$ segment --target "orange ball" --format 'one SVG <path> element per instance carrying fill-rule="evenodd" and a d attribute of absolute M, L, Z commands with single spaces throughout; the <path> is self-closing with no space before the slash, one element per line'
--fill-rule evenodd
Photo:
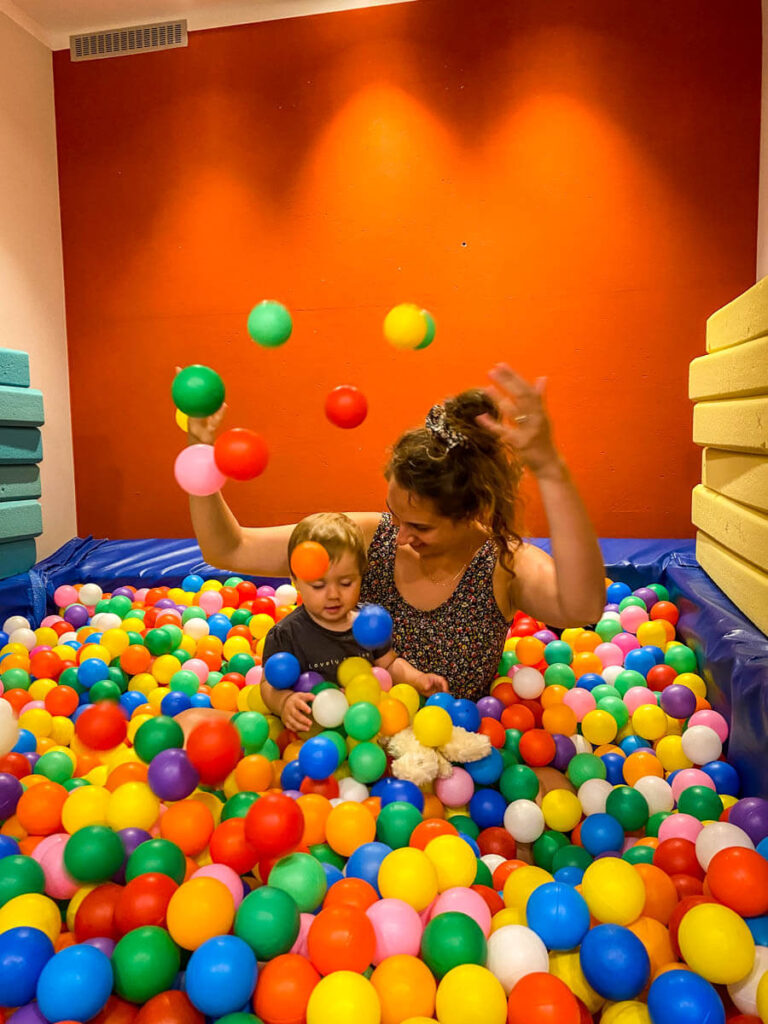
<path fill-rule="evenodd" d="M 265 791 L 272 785 L 273 779 L 272 762 L 262 755 L 252 754 L 241 759 L 235 769 L 235 781 L 240 791 L 247 791 L 261 793 Z"/>
<path fill-rule="evenodd" d="M 647 863 L 639 863 L 634 865 L 635 869 L 640 875 L 646 890 L 646 901 L 642 912 L 644 916 L 657 920 L 666 926 L 679 900 L 677 889 L 669 875 L 656 865 Z"/>
<path fill-rule="evenodd" d="M 383 697 L 378 706 L 381 717 L 381 726 L 380 731 L 383 736 L 391 736 L 408 727 L 410 720 L 408 710 L 402 702 L 393 698 Z"/>
<path fill-rule="evenodd" d="M 599 645 L 603 642 L 599 634 L 593 631 L 585 630 L 574 639 L 573 646 L 574 652 L 594 652 Z"/>
<path fill-rule="evenodd" d="M 362 879 L 354 877 L 347 877 L 339 880 L 329 888 L 323 902 L 323 907 L 343 905 L 354 907 L 364 912 L 371 906 L 378 901 L 378 894 L 370 883 Z"/>
<path fill-rule="evenodd" d="M 404 954 L 397 954 L 385 958 L 375 969 L 370 980 L 377 993 L 381 1007 L 381 1024 L 399 1024 L 409 1018 L 432 1018 L 434 1013 L 437 984 L 432 973 L 424 962 L 415 956 Z"/>
<path fill-rule="evenodd" d="M 185 799 L 171 805 L 161 818 L 159 823 L 161 836 L 176 844 L 187 856 L 197 856 L 206 848 L 214 829 L 213 815 L 207 806 L 201 802 L 193 799 Z"/>
<path fill-rule="evenodd" d="M 346 801 L 332 808 L 326 821 L 326 841 L 333 850 L 345 857 L 349 857 L 360 845 L 374 841 L 376 833 L 376 819 L 370 809 L 363 804 Z"/>
<path fill-rule="evenodd" d="M 330 564 L 330 558 L 327 551 L 321 544 L 313 541 L 306 541 L 297 545 L 292 554 L 290 560 L 291 571 L 294 577 L 302 581 L 311 582 L 322 578 L 327 571 Z"/>
<path fill-rule="evenodd" d="M 211 689 L 211 702 L 214 709 L 226 711 L 236 711 L 238 699 L 239 689 L 234 682 L 220 681 Z"/>
<path fill-rule="evenodd" d="M 311 793 L 300 796 L 296 801 L 302 812 L 304 819 L 304 831 L 302 839 L 302 843 L 308 846 L 320 844 L 325 841 L 326 823 L 332 807 L 329 799 L 319 794 Z"/>
<path fill-rule="evenodd" d="M 254 996 L 254 1010 L 259 1017 L 276 1024 L 299 1024 L 306 1020 L 306 1010 L 312 991 L 320 980 L 320 975 L 306 957 L 292 953 L 285 953 L 269 961 L 259 972 L 258 982 Z"/>
<path fill-rule="evenodd" d="M 112 792 L 119 786 L 129 782 L 147 782 L 148 774 L 148 765 L 140 761 L 134 762 L 126 762 L 117 766 L 109 773 L 106 783 L 106 788 Z"/>
<path fill-rule="evenodd" d="M 440 818 L 425 818 L 425 820 L 418 824 L 410 836 L 409 846 L 423 851 L 431 840 L 440 836 L 449 835 L 458 835 L 458 829 L 448 821 Z"/>
<path fill-rule="evenodd" d="M 562 704 L 564 697 L 568 691 L 566 687 L 556 684 L 552 684 L 545 687 L 540 698 L 541 707 L 545 709 L 557 705 Z"/>
<path fill-rule="evenodd" d="M 602 670 L 602 663 L 599 657 L 591 651 L 581 651 L 574 654 L 573 662 L 571 666 L 577 679 L 581 678 L 583 675 L 591 673 L 600 674 Z"/>
<path fill-rule="evenodd" d="M 439 798 L 434 794 L 424 794 L 424 803 L 423 816 L 426 818 L 436 818 L 441 819 L 445 817 L 445 808 Z"/>
<path fill-rule="evenodd" d="M 540 640 L 533 636 L 525 636 L 520 638 L 515 648 L 515 653 L 520 664 L 531 667 L 537 665 L 541 660 L 544 654 L 545 644 Z"/>
<path fill-rule="evenodd" d="M 124 671 L 130 675 L 135 675 L 141 673 L 146 672 L 150 665 L 152 657 L 148 649 L 144 645 L 134 644 L 125 649 L 120 656 L 120 666 Z"/>
<path fill-rule="evenodd" d="M 622 767 L 624 779 L 628 785 L 634 786 L 640 778 L 647 776 L 653 776 L 664 778 L 664 769 L 657 757 L 651 751 L 637 750 L 627 756 Z"/>
<path fill-rule="evenodd" d="M 683 967 L 683 964 L 676 963 L 676 958 L 667 927 L 655 918 L 647 916 L 642 916 L 627 926 L 642 942 L 649 956 L 651 968 L 650 973 L 651 979 L 670 966 Z"/>
<path fill-rule="evenodd" d="M 577 732 L 577 719 L 573 710 L 565 704 L 558 704 L 545 709 L 542 716 L 542 724 L 545 731 L 552 734 L 561 734 L 569 737 Z"/>
<path fill-rule="evenodd" d="M 32 786 L 23 793 L 18 802 L 16 810 L 16 817 L 25 831 L 31 835 L 43 836 L 62 831 L 61 814 L 64 802 L 69 794 L 61 784 L 46 780 Z"/>
<path fill-rule="evenodd" d="M 50 690 L 46 696 L 44 702 L 46 710 L 53 716 L 64 716 L 69 717 L 77 707 L 79 703 L 79 698 L 77 692 L 71 687 L 64 685 L 57 685 L 54 689 Z"/>

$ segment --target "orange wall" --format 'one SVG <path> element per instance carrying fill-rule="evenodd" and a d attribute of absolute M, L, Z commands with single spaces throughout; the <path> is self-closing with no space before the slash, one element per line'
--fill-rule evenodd
<path fill-rule="evenodd" d="M 225 494 L 242 522 L 284 522 L 319 508 L 381 508 L 384 448 L 403 429 L 420 421 L 434 400 L 482 380 L 489 365 L 504 358 L 530 377 L 547 374 L 557 436 L 580 484 L 599 532 L 606 536 L 690 536 L 689 493 L 700 472 L 686 393 L 688 362 L 703 351 L 705 317 L 754 280 L 760 98 L 760 6 L 758 0 L 738 4 L 623 0 L 423 0 L 406 4 L 191 34 L 189 49 L 75 65 L 60 51 L 54 61 L 79 532 L 105 537 L 190 535 L 187 503 L 171 472 L 183 436 L 174 424 L 170 388 L 174 365 L 201 361 L 218 369 L 228 386 L 229 423 L 263 431 L 272 451 L 267 473 L 250 484 L 228 484 Z M 381 340 L 380 323 L 389 306 L 411 299 L 428 307 L 437 318 L 438 337 L 428 352 L 399 354 Z M 261 297 L 280 298 L 294 313 L 295 335 L 283 349 L 268 352 L 251 343 L 244 329 L 248 310 Z M 369 418 L 358 431 L 339 431 L 322 418 L 323 397 L 338 383 L 358 384 L 370 400 Z M 534 535 L 547 529 L 533 497 L 525 524 Z"/>

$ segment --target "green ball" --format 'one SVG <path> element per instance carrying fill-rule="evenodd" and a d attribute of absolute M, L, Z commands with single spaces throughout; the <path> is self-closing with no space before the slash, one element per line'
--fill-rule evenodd
<path fill-rule="evenodd" d="M 176 844 L 168 840 L 157 838 L 148 840 L 138 846 L 128 858 L 125 872 L 127 881 L 146 873 L 159 873 L 167 875 L 179 884 L 183 881 L 186 873 L 186 862 L 183 852 Z"/>
<path fill-rule="evenodd" d="M 210 416 L 220 409 L 225 400 L 225 388 L 220 375 L 210 368 L 199 364 L 193 364 L 181 370 L 174 379 L 172 386 L 172 397 L 176 407 L 190 417 L 201 418 Z"/>
<path fill-rule="evenodd" d="M 571 665 L 573 658 L 573 652 L 569 644 L 560 640 L 555 640 L 550 642 L 545 646 L 544 655 L 544 659 L 548 665 L 560 664 Z"/>
<path fill-rule="evenodd" d="M 669 665 L 675 669 L 678 674 L 689 673 L 698 673 L 698 666 L 695 653 L 689 648 L 681 645 L 667 647 L 664 657 L 665 664 Z"/>
<path fill-rule="evenodd" d="M 648 684 L 644 676 L 637 671 L 624 669 L 617 676 L 615 682 L 615 687 L 618 693 L 621 697 L 625 696 L 629 689 L 637 686 L 641 687 L 648 688 Z"/>
<path fill-rule="evenodd" d="M 499 677 L 507 676 L 511 668 L 515 665 L 519 663 L 519 661 L 516 655 L 513 651 L 505 651 L 502 655 L 497 669 Z"/>
<path fill-rule="evenodd" d="M 607 775 L 606 765 L 600 758 L 590 753 L 579 753 L 574 756 L 569 763 L 566 772 L 569 780 L 577 789 L 585 782 L 591 779 L 606 779 Z"/>
<path fill-rule="evenodd" d="M 479 827 L 470 816 L 458 814 L 451 816 L 448 820 L 457 830 L 461 834 L 469 836 L 476 840 L 480 832 Z"/>
<path fill-rule="evenodd" d="M 576 845 L 568 844 L 555 851 L 552 861 L 551 873 L 553 873 L 564 867 L 575 867 L 585 870 L 592 862 L 593 858 L 585 848 Z"/>
<path fill-rule="evenodd" d="M 183 632 L 180 627 L 171 623 L 169 623 L 161 627 L 171 638 L 172 650 L 179 647 L 183 637 Z"/>
<path fill-rule="evenodd" d="M 171 676 L 169 683 L 169 687 L 171 691 L 184 693 L 191 696 L 198 692 L 200 681 L 199 677 L 191 670 L 180 669 Z"/>
<path fill-rule="evenodd" d="M 423 816 L 412 803 L 405 801 L 393 801 L 382 808 L 377 819 L 377 829 L 376 834 L 377 840 L 394 849 L 408 846 L 413 831 L 423 820 Z"/>
<path fill-rule="evenodd" d="M 384 750 L 376 744 L 369 742 L 361 742 L 351 750 L 348 756 L 349 765 L 352 776 L 359 782 L 367 785 L 376 781 L 383 776 L 387 766 L 387 759 Z"/>
<path fill-rule="evenodd" d="M 264 300 L 253 307 L 248 317 L 247 326 L 248 333 L 254 341 L 266 348 L 275 348 L 284 344 L 290 337 L 292 330 L 292 321 L 290 313 L 283 305 L 275 301 Z"/>
<path fill-rule="evenodd" d="M 248 791 L 242 791 L 235 794 L 227 800 L 221 814 L 221 820 L 224 821 L 233 818 L 244 818 L 250 808 L 259 798 L 260 794 Z"/>
<path fill-rule="evenodd" d="M 562 833 L 551 830 L 547 830 L 533 843 L 532 849 L 535 865 L 551 872 L 554 857 L 558 850 L 569 845 L 568 838 Z"/>
<path fill-rule="evenodd" d="M 515 729 L 507 729 L 505 732 L 504 750 L 510 751 L 519 761 L 519 746 L 522 735 L 522 731 Z"/>
<path fill-rule="evenodd" d="M 309 846 L 309 851 L 312 856 L 322 863 L 328 864 L 335 867 L 341 871 L 345 868 L 346 861 L 341 855 L 337 853 L 327 844 L 314 844 Z"/>
<path fill-rule="evenodd" d="M 0 675 L 3 684 L 4 690 L 19 689 L 28 690 L 32 680 L 30 674 L 25 670 L 18 668 L 13 669 L 8 669 Z"/>
<path fill-rule="evenodd" d="M 208 686 L 212 688 L 218 682 L 223 678 L 223 673 L 219 671 L 211 671 L 208 675 L 206 682 Z"/>
<path fill-rule="evenodd" d="M 427 331 L 423 340 L 416 346 L 414 350 L 422 350 L 427 348 L 434 340 L 436 329 L 436 325 L 433 316 L 424 308 L 421 312 L 427 324 Z"/>
<path fill-rule="evenodd" d="M 376 736 L 381 727 L 381 715 L 378 708 L 370 702 L 362 701 L 351 706 L 345 714 L 343 724 L 348 735 L 354 739 L 361 741 L 371 740 Z"/>
<path fill-rule="evenodd" d="M 329 740 L 334 743 L 338 751 L 339 757 L 339 764 L 341 764 L 346 760 L 348 752 L 346 743 L 344 737 L 336 730 L 329 729 L 321 732 L 318 736 Z"/>
<path fill-rule="evenodd" d="M 621 624 L 618 620 L 611 618 L 603 618 L 595 625 L 595 631 L 604 643 L 609 642 L 616 636 L 623 631 Z"/>
<path fill-rule="evenodd" d="M 300 924 L 300 913 L 296 901 L 287 892 L 269 885 L 265 885 L 251 892 L 241 903 L 235 916 L 234 933 L 250 945 L 259 961 L 266 961 L 289 951 L 298 936 Z"/>
<path fill-rule="evenodd" d="M 625 785 L 618 785 L 609 794 L 606 801 L 606 812 L 613 817 L 621 824 L 625 831 L 633 831 L 644 827 L 648 823 L 649 811 L 647 801 L 641 792 Z"/>
<path fill-rule="evenodd" d="M 484 885 L 490 888 L 493 888 L 493 881 L 491 872 L 487 864 L 482 859 L 478 858 L 477 861 L 477 869 L 473 885 Z"/>
<path fill-rule="evenodd" d="M 501 756 L 504 768 L 514 765 L 520 764 L 521 760 L 519 754 L 505 746 L 500 749 L 499 752 Z"/>
<path fill-rule="evenodd" d="M 163 715 L 159 715 L 148 721 L 143 723 L 136 732 L 134 739 L 134 749 L 139 758 L 146 763 L 150 763 L 155 756 L 161 751 L 172 748 L 182 748 L 184 744 L 184 736 L 182 728 L 173 718 Z"/>
<path fill-rule="evenodd" d="M 180 950 L 164 928 L 153 926 L 143 926 L 131 930 L 120 939 L 114 948 L 111 958 L 115 982 L 115 992 L 122 998 L 135 1003 L 144 1003 L 158 994 L 171 988 L 180 967 Z"/>
<path fill-rule="evenodd" d="M 320 906 L 327 890 L 327 879 L 321 862 L 308 853 L 290 853 L 280 858 L 269 873 L 269 887 L 281 890 L 292 897 L 301 912 L 312 913 Z"/>
<path fill-rule="evenodd" d="M 652 583 L 648 585 L 648 589 L 651 589 L 657 596 L 660 601 L 669 601 L 670 599 L 669 591 L 663 585 L 656 583 Z"/>
<path fill-rule="evenodd" d="M 246 1012 L 236 1012 L 216 1019 L 215 1024 L 264 1024 L 261 1018 Z"/>
<path fill-rule="evenodd" d="M 259 750 L 259 754 L 271 761 L 280 760 L 281 752 L 275 740 L 269 738 Z"/>
<path fill-rule="evenodd" d="M 597 701 L 597 709 L 608 712 L 614 719 L 617 723 L 619 730 L 623 729 L 627 724 L 629 720 L 629 710 L 621 698 L 617 695 L 615 692 L 600 697 Z M 595 687 L 595 689 L 603 689 L 600 687 Z"/>
<path fill-rule="evenodd" d="M 526 765 L 519 764 L 508 767 L 504 770 L 499 780 L 499 790 L 509 803 L 519 799 L 535 800 L 539 790 L 539 780 L 532 768 Z"/>
<path fill-rule="evenodd" d="M 141 634 L 134 631 L 127 631 L 126 634 L 129 640 L 131 646 L 138 645 L 143 645 L 143 638 Z M 138 618 L 143 618 L 143 611 L 144 610 L 140 610 L 142 613 L 141 615 L 136 614 Z"/>
<path fill-rule="evenodd" d="M 484 967 L 486 962 L 487 946 L 484 934 L 479 924 L 472 918 L 465 914 L 456 912 L 449 912 L 437 915 L 430 920 L 423 932 L 421 944 L 421 957 L 438 980 L 442 979 L 451 969 L 464 964 L 476 964 Z"/>
<path fill-rule="evenodd" d="M 121 689 L 114 681 L 108 679 L 95 682 L 89 691 L 91 701 L 94 703 L 107 700 L 117 703 L 121 695 Z"/>
<path fill-rule="evenodd" d="M 638 864 L 642 863 L 649 864 L 653 863 L 653 858 L 654 852 L 653 848 L 645 845 L 635 845 L 622 853 L 622 859 L 631 864 Z"/>
<path fill-rule="evenodd" d="M 645 609 L 647 607 L 644 601 L 640 598 L 634 595 L 629 595 L 622 599 L 619 604 L 619 612 L 624 611 L 627 607 L 636 606 Z"/>
<path fill-rule="evenodd" d="M 182 665 L 192 657 L 190 653 L 182 648 L 176 648 L 171 652 L 172 656 L 176 657 Z"/>
<path fill-rule="evenodd" d="M 115 658 L 110 664 L 108 671 L 108 675 L 109 681 L 113 682 L 118 688 L 121 694 L 127 691 L 130 676 L 119 666 L 119 658 Z"/>
<path fill-rule="evenodd" d="M 74 765 L 70 756 L 63 751 L 51 750 L 40 756 L 33 769 L 33 773 L 42 775 L 54 782 L 61 784 L 72 778 L 74 771 Z"/>
<path fill-rule="evenodd" d="M 193 619 L 207 619 L 206 611 L 198 606 L 187 606 L 182 613 L 182 623 L 183 625 Z"/>
<path fill-rule="evenodd" d="M 229 672 L 235 672 L 245 676 L 249 670 L 255 666 L 255 658 L 251 655 L 245 652 L 240 652 L 235 654 L 229 659 L 227 667 Z"/>
<path fill-rule="evenodd" d="M 82 694 L 86 688 L 79 682 L 78 675 L 78 669 L 73 666 L 65 669 L 60 675 L 57 681 L 58 685 L 65 685 L 75 690 L 78 694 Z"/>
<path fill-rule="evenodd" d="M 646 827 L 646 835 L 650 837 L 658 837 L 659 829 L 663 821 L 674 812 L 668 811 L 659 811 L 649 817 Z"/>
<path fill-rule="evenodd" d="M 124 595 L 119 595 L 110 599 L 109 604 L 109 612 L 119 615 L 121 619 L 128 617 L 128 613 L 132 611 L 132 602 L 130 598 Z"/>
<path fill-rule="evenodd" d="M 571 666 L 563 663 L 558 662 L 549 666 L 544 673 L 544 678 L 546 686 L 553 685 L 557 685 L 562 686 L 567 689 L 573 688 L 576 683 L 576 676 Z"/>
<path fill-rule="evenodd" d="M 238 625 L 248 624 L 253 616 L 249 610 L 245 608 L 241 608 L 234 610 L 230 619 L 233 626 Z"/>
<path fill-rule="evenodd" d="M 91 785 L 89 781 L 83 778 L 75 777 L 64 781 L 62 784 L 67 791 L 70 792 L 80 787 Z"/>
<path fill-rule="evenodd" d="M 245 755 L 253 754 L 261 750 L 269 737 L 269 725 L 264 715 L 257 711 L 240 712 L 232 718 L 232 722 L 238 731 Z"/>
<path fill-rule="evenodd" d="M 713 790 L 705 786 L 695 785 L 689 787 L 682 791 L 678 800 L 678 812 L 691 815 L 702 821 L 717 821 L 724 810 L 720 796 Z"/>
<path fill-rule="evenodd" d="M 237 576 L 232 576 L 225 579 L 224 586 L 227 587 L 236 588 L 239 584 L 244 582 L 244 578 Z"/>
<path fill-rule="evenodd" d="M 45 878 L 43 870 L 39 863 L 31 857 L 21 854 L 16 855 L 9 855 L 0 859 L 0 907 L 17 896 L 30 893 L 43 893 L 45 889 Z"/>
<path fill-rule="evenodd" d="M 157 656 L 170 653 L 173 649 L 174 645 L 173 640 L 168 630 L 164 627 L 150 629 L 142 641 L 152 655 Z"/>
<path fill-rule="evenodd" d="M 90 825 L 79 829 L 70 836 L 64 848 L 64 865 L 71 876 L 78 881 L 88 883 L 96 883 L 108 881 L 122 865 L 125 859 L 125 850 L 120 836 L 109 827 L 98 825 Z"/>

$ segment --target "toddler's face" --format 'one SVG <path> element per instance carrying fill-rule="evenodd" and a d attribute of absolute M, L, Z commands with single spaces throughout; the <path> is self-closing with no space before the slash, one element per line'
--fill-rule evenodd
<path fill-rule="evenodd" d="M 331 563 L 325 575 L 319 580 L 310 583 L 300 580 L 294 581 L 306 609 L 315 620 L 330 628 L 343 626 L 358 602 L 361 585 L 361 576 L 356 558 L 352 552 L 344 552 L 337 560 Z"/>

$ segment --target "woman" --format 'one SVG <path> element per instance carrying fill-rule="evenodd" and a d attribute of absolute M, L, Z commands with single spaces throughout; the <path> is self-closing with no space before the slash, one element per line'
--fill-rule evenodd
<path fill-rule="evenodd" d="M 476 699 L 487 691 L 494 678 L 508 625 L 518 608 L 556 627 L 597 621 L 604 607 L 604 570 L 599 548 L 585 508 L 554 445 L 543 398 L 543 380 L 532 387 L 503 363 L 490 372 L 497 396 L 480 390 L 468 391 L 430 410 L 423 428 L 404 433 L 394 445 L 387 471 L 387 513 L 348 513 L 362 527 L 368 547 L 369 567 L 363 581 L 362 600 L 383 604 L 394 617 L 393 647 L 421 670 L 445 675 L 454 695 Z M 287 544 L 294 525 L 247 529 L 238 523 L 220 494 L 190 498 L 191 520 L 204 557 L 210 564 L 237 572 L 278 577 L 288 575 Z M 521 541 L 515 530 L 516 499 L 523 464 L 535 475 L 549 523 L 553 556 Z M 213 443 L 223 410 L 206 420 L 189 420 L 190 442 Z"/>

